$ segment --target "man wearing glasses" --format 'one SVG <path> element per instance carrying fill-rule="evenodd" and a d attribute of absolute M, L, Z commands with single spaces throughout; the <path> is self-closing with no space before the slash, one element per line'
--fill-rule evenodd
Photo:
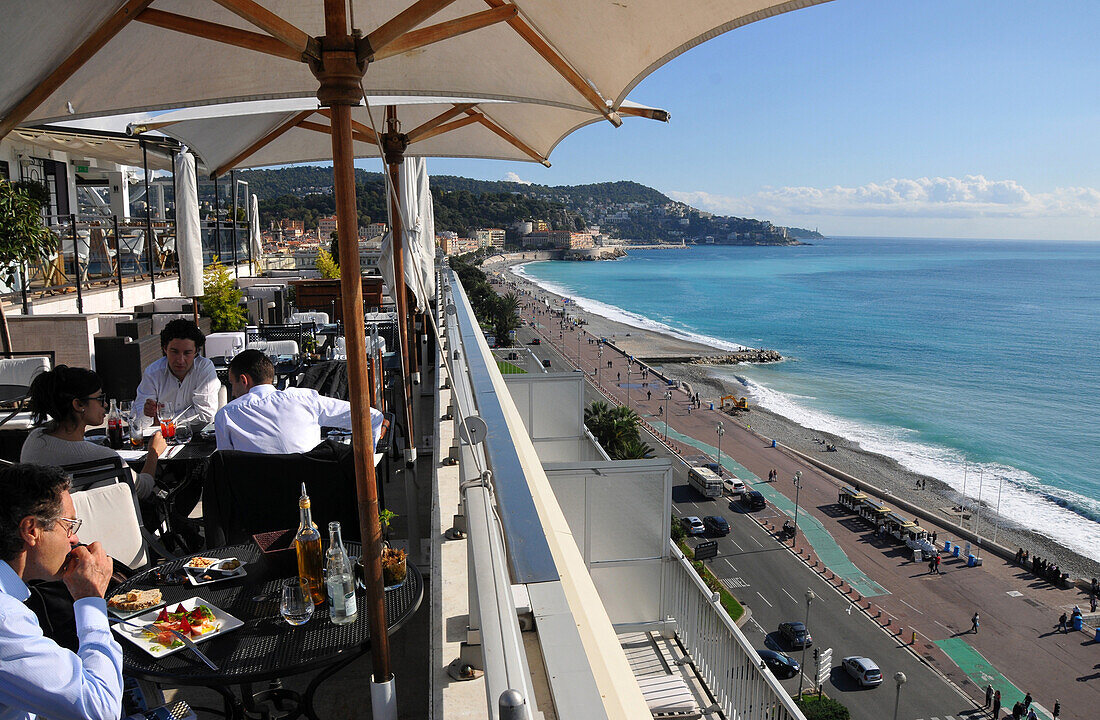
<path fill-rule="evenodd" d="M 94 718 L 116 720 L 121 714 L 122 682 L 122 649 L 113 638 L 108 625 L 104 596 L 112 570 L 112 562 L 98 543 L 80 547 L 76 532 L 80 526 L 69 491 L 69 481 L 60 468 L 23 464 L 0 468 L 0 491 L 6 501 L 0 505 L 0 720 L 30 720 L 40 715 L 55 720 Z M 79 650 L 75 654 L 45 637 L 33 612 L 24 603 L 30 595 L 26 580 L 62 580 L 73 597 Z"/>

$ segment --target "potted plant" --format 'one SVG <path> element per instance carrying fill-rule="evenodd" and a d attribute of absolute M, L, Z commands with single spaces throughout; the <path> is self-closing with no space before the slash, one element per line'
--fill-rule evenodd
<path fill-rule="evenodd" d="M 379 511 L 379 522 L 381 527 L 384 543 L 388 544 L 389 536 L 390 523 L 399 516 L 395 513 L 387 509 L 383 509 Z"/>
<path fill-rule="evenodd" d="M 15 184 L 0 178 L 0 267 L 13 266 L 17 267 L 46 255 L 57 248 L 57 238 L 44 226 L 42 217 L 43 197 L 48 201 L 48 190 L 38 183 L 23 183 Z M 12 349 L 7 321 L 0 303 L 0 342 L 5 353 Z"/>

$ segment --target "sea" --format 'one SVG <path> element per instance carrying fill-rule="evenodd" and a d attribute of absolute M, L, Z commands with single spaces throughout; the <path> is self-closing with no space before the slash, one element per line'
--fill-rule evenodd
<path fill-rule="evenodd" d="M 627 258 L 601 262 L 534 262 L 517 271 L 547 289 L 574 299 L 582 308 L 620 322 L 727 349 L 749 346 L 778 350 L 787 360 L 777 364 L 716 367 L 714 373 L 731 384 L 740 384 L 754 402 L 810 428 L 830 432 L 858 442 L 864 449 L 894 458 L 906 468 L 939 479 L 1017 523 L 1040 532 L 1087 557 L 1100 560 L 1100 243 L 954 239 L 835 237 L 800 246 L 768 247 L 695 246 L 686 249 L 630 250 Z"/>

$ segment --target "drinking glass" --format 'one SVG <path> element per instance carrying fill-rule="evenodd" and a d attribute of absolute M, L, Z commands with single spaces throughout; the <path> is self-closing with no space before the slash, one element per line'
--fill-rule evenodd
<path fill-rule="evenodd" d="M 189 421 L 182 421 L 177 425 L 175 427 L 175 438 L 178 443 L 182 444 L 186 444 L 192 440 L 192 429 Z"/>
<path fill-rule="evenodd" d="M 174 435 L 173 418 L 174 408 L 171 403 L 159 403 L 159 412 L 160 428 L 162 435 L 166 441 L 170 444 Z"/>
<path fill-rule="evenodd" d="M 144 424 L 140 415 L 136 413 L 130 416 L 129 427 L 129 437 L 132 449 L 137 449 L 142 448 L 144 444 L 143 429 Z"/>
<path fill-rule="evenodd" d="M 314 606 L 309 591 L 308 581 L 304 578 L 298 577 L 285 580 L 282 589 L 280 611 L 287 623 L 293 626 L 303 625 L 309 621 L 314 611 Z"/>

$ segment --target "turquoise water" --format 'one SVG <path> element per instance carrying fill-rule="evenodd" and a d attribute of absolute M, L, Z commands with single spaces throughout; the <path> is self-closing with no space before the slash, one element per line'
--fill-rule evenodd
<path fill-rule="evenodd" d="M 1080 243 L 864 238 L 835 238 L 800 247 L 701 247 L 682 250 L 636 250 L 620 261 L 588 263 L 541 262 L 527 265 L 520 271 L 536 282 L 575 298 L 581 306 L 617 320 L 727 347 L 740 344 L 776 349 L 790 360 L 779 364 L 714 370 L 731 382 L 742 383 L 755 401 L 800 423 L 859 441 L 866 449 L 892 456 L 911 469 L 932 475 L 976 497 L 981 486 L 982 499 L 1005 514 L 1100 560 L 1100 424 L 1100 243 Z"/>

